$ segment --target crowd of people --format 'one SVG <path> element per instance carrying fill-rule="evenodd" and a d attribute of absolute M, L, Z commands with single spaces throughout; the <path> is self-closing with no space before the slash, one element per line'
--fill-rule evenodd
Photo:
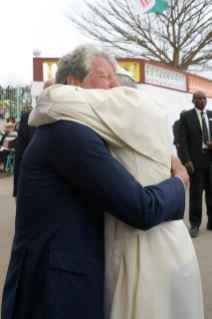
<path fill-rule="evenodd" d="M 8 100 L 12 99 L 17 96 L 17 87 L 9 86 L 9 85 L 5 88 L 0 85 L 0 100 L 4 99 Z M 30 94 L 30 86 L 24 86 L 26 87 L 21 86 L 23 87 L 18 87 L 19 89 L 19 95 L 20 97 L 24 97 L 25 93 Z"/>
<path fill-rule="evenodd" d="M 16 225 L 11 257 L 5 282 L 2 303 L 2 319 L 44 319 L 48 318 L 63 319 L 69 318 L 84 319 L 165 319 L 204 319 L 201 281 L 197 260 L 191 239 L 183 222 L 185 206 L 185 194 L 190 179 L 186 169 L 178 159 L 170 154 L 168 135 L 168 116 L 166 108 L 162 101 L 136 88 L 135 80 L 127 71 L 118 68 L 115 58 L 103 48 L 88 44 L 78 46 L 74 51 L 61 57 L 55 79 L 45 87 L 38 98 L 36 107 L 21 117 L 15 162 L 19 160 L 16 193 L 17 198 Z M 202 154 L 210 154 L 210 145 L 207 138 L 204 142 L 209 149 Z M 197 101 L 203 93 L 198 92 L 192 100 Z M 29 141 L 29 131 L 33 127 L 32 137 Z M 179 143 L 180 148 L 184 139 L 180 136 Z M 203 106 L 202 100 L 194 106 Z M 181 118 L 181 127 L 186 119 Z"/>
<path fill-rule="evenodd" d="M 20 87 L 13 87 L 8 86 L 4 89 L 0 84 L 0 120 L 1 118 L 3 120 L 9 116 L 13 117 L 17 117 L 17 107 L 19 107 L 19 115 L 27 111 L 28 106 L 31 105 L 31 99 L 30 86 Z"/>

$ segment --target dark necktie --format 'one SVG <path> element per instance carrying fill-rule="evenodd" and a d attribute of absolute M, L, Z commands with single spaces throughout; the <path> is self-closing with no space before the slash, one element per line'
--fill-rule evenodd
<path fill-rule="evenodd" d="M 201 114 L 202 126 L 203 137 L 203 141 L 206 145 L 206 141 L 207 142 L 209 141 L 208 130 L 206 125 L 206 121 L 204 116 L 204 112 L 202 110 Z"/>

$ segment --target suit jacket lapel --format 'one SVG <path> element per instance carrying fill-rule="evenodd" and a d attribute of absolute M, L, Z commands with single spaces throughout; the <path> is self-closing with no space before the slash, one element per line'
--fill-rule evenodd
<path fill-rule="evenodd" d="M 202 133 L 202 131 L 199 119 L 197 113 L 195 109 L 193 109 L 193 118 L 195 122 L 200 130 Z"/>

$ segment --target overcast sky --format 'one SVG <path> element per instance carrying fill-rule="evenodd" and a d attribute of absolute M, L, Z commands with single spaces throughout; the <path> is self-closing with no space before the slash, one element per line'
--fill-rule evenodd
<path fill-rule="evenodd" d="M 0 9 L 1 13 L 0 22 L 0 35 L 0 83 L 9 77 L 13 76 L 22 80 L 26 83 L 32 82 L 32 62 L 33 54 L 32 52 L 34 48 L 40 48 L 42 52 L 41 57 L 60 57 L 65 53 L 72 50 L 77 44 L 82 43 L 79 39 L 79 35 L 74 26 L 64 15 L 62 10 L 65 8 L 65 1 L 61 0 L 7 0 L 5 1 L 1 1 Z"/>
<path fill-rule="evenodd" d="M 72 23 L 64 15 L 63 10 L 68 2 L 74 0 L 45 0 L 2 0 L 0 7 L 1 14 L 0 21 L 0 28 L 1 32 L 0 41 L 0 85 L 5 85 L 8 80 L 12 78 L 16 81 L 23 82 L 19 84 L 29 84 L 33 79 L 32 62 L 33 56 L 32 52 L 34 48 L 40 48 L 42 52 L 41 57 L 60 57 L 65 53 L 69 52 L 77 45 L 83 42 L 91 42 L 91 40 L 81 36 Z M 201 75 L 212 79 L 212 72 L 201 73 Z M 79 0 L 80 6 L 83 6 L 83 1 Z"/>

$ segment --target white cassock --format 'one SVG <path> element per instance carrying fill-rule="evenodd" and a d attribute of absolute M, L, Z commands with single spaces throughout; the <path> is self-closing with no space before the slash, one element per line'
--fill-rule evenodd
<path fill-rule="evenodd" d="M 165 222 L 147 231 L 135 229 L 125 224 L 108 213 L 105 213 L 105 249 L 106 253 L 105 276 L 105 319 L 204 319 L 200 273 L 197 260 L 193 245 L 187 230 L 182 220 Z M 169 149 L 167 111 L 163 101 L 152 97 L 141 91 L 123 87 L 115 88 L 111 90 L 86 90 L 72 86 L 57 85 L 44 90 L 38 99 L 36 108 L 30 113 L 29 124 L 36 126 L 53 123 L 57 120 L 65 120 L 74 121 L 88 126 L 106 141 L 112 155 L 144 186 L 156 184 L 170 178 L 171 160 Z"/>

